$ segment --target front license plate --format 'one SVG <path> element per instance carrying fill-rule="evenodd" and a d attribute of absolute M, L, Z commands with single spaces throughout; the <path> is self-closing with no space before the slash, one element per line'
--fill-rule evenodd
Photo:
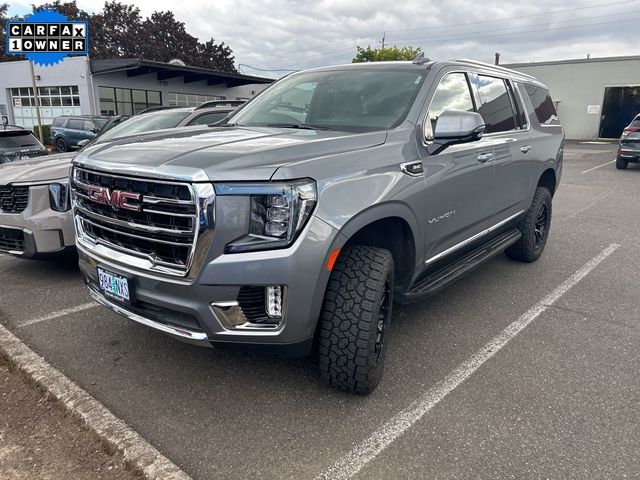
<path fill-rule="evenodd" d="M 120 301 L 129 302 L 130 300 L 130 292 L 128 279 L 123 276 L 109 272 L 97 266 L 97 268 L 99 287 L 100 291 L 110 297 Z"/>

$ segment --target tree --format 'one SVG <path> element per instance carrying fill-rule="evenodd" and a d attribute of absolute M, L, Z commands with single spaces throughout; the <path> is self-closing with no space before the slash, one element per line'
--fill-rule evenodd
<path fill-rule="evenodd" d="M 121 3 L 117 0 L 106 1 L 101 11 L 91 14 L 78 8 L 76 0 L 65 2 L 56 1 L 32 6 L 33 13 L 45 9 L 57 10 L 71 20 L 89 20 L 89 55 L 91 59 L 140 58 L 162 62 L 167 62 L 173 59 L 180 59 L 187 65 L 207 68 L 228 72 L 236 72 L 233 53 L 230 47 L 223 42 L 217 44 L 212 37 L 203 43 L 187 32 L 185 24 L 177 20 L 172 11 L 154 12 L 149 18 L 143 18 L 138 7 Z M 8 4 L 0 4 L 0 33 L 4 39 L 6 14 L 8 9 Z M 0 52 L 0 61 L 12 61 L 25 59 L 20 55 L 10 55 Z"/>
<path fill-rule="evenodd" d="M 352 63 L 357 63 L 379 61 L 393 61 L 412 60 L 423 50 L 419 47 L 417 48 L 409 47 L 387 47 L 376 49 L 372 49 L 369 45 L 366 49 L 359 46 L 357 46 L 357 55 L 352 59 Z"/>
<path fill-rule="evenodd" d="M 22 60 L 25 58 L 21 55 L 10 55 L 5 52 L 5 44 L 4 40 L 6 37 L 6 28 L 7 14 L 9 5 L 5 3 L 6 4 L 0 4 L 0 40 L 3 44 L 4 49 L 0 53 L 0 61 L 5 62 L 3 61 Z"/>

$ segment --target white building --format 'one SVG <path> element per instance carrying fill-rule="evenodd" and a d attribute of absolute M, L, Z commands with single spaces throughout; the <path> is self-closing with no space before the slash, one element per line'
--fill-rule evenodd
<path fill-rule="evenodd" d="M 216 71 L 203 68 L 134 59 L 90 60 L 86 57 L 69 57 L 56 65 L 47 67 L 33 66 L 39 96 L 41 120 L 44 125 L 50 124 L 55 117 L 62 115 L 131 115 L 151 106 L 164 105 L 195 106 L 208 100 L 224 100 L 249 99 L 271 83 L 272 79 Z M 0 62 L 0 114 L 8 116 L 10 123 L 30 128 L 37 124 L 37 118 L 29 61 Z"/>
<path fill-rule="evenodd" d="M 509 64 L 504 66 L 534 76 L 549 87 L 553 99 L 557 104 L 558 115 L 568 139 L 582 140 L 602 138 L 619 138 L 623 129 L 640 111 L 640 56 L 593 58 L 532 63 Z"/>

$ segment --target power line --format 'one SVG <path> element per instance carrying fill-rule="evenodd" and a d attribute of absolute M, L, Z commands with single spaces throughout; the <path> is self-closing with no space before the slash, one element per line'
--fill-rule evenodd
<path fill-rule="evenodd" d="M 567 30 L 589 26 L 594 26 L 629 22 L 638 20 L 638 17 L 627 18 L 612 21 L 604 22 L 580 23 L 573 25 L 530 30 L 522 30 L 522 27 L 509 27 L 500 29 L 492 30 L 501 32 L 507 29 L 520 28 L 520 31 L 483 35 L 483 31 L 470 32 L 466 32 L 462 34 L 436 38 L 430 37 L 430 39 L 421 41 L 421 43 L 439 43 L 445 41 L 470 40 L 478 38 L 492 38 L 518 35 L 530 33 Z M 335 58 L 349 52 L 353 52 L 353 48 L 319 54 L 314 54 L 301 58 L 302 64 L 297 65 L 298 68 L 313 64 L 323 59 L 328 59 Z M 539 24 L 531 24 L 524 27 L 535 27 L 545 25 L 551 25 L 559 23 L 567 23 L 562 21 Z M 597 17 L 583 17 L 584 20 L 593 19 Z M 413 39 L 410 41 L 416 41 L 419 39 Z M 599 16 L 596 18 L 601 18 L 605 16 Z M 307 61 L 312 58 L 311 62 Z"/>
<path fill-rule="evenodd" d="M 608 7 L 618 5 L 628 5 L 631 3 L 635 3 L 640 0 L 625 0 L 623 1 L 610 2 L 601 4 L 588 5 L 581 7 L 577 7 L 547 11 L 535 14 L 521 15 L 509 17 L 501 17 L 488 20 L 433 26 L 427 26 L 410 29 L 386 30 L 386 32 L 404 32 L 426 30 L 454 28 L 465 26 L 499 22 L 499 21 L 528 18 L 579 11 Z M 288 50 L 279 50 L 283 54 L 288 54 L 308 51 L 311 48 L 307 48 Z M 379 38 L 380 31 L 362 35 L 361 39 L 367 37 L 374 38 Z M 328 43 L 324 46 L 335 45 L 344 45 L 344 40 Z M 352 42 L 356 44 L 357 40 Z"/>

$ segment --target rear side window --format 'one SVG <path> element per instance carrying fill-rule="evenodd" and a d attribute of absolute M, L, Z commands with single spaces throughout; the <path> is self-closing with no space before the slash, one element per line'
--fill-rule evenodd
<path fill-rule="evenodd" d="M 523 129 L 527 129 L 528 127 L 527 116 L 524 108 L 523 101 L 519 94 L 515 89 L 513 84 L 509 81 L 507 81 L 507 86 L 512 97 L 514 107 L 515 107 L 517 123 L 518 128 Z"/>
<path fill-rule="evenodd" d="M 84 129 L 84 125 L 85 121 L 81 119 L 70 119 L 68 122 L 67 128 L 71 129 L 82 130 Z"/>
<path fill-rule="evenodd" d="M 229 112 L 212 112 L 201 115 L 190 122 L 189 125 L 207 125 L 214 124 L 221 121 L 228 116 Z"/>
<path fill-rule="evenodd" d="M 485 133 L 491 133 L 504 132 L 511 131 L 516 129 L 516 123 L 511 99 L 506 87 L 504 80 L 500 78 L 478 75 L 478 80 L 477 85 L 481 101 L 479 112 L 482 116 L 486 124 Z"/>
<path fill-rule="evenodd" d="M 548 91 L 542 88 L 525 84 L 524 88 L 533 106 L 537 119 L 541 125 L 559 125 L 559 122 L 554 104 L 550 96 Z"/>
<path fill-rule="evenodd" d="M 58 117 L 54 119 L 51 125 L 53 127 L 60 127 L 64 124 L 65 118 Z"/>

